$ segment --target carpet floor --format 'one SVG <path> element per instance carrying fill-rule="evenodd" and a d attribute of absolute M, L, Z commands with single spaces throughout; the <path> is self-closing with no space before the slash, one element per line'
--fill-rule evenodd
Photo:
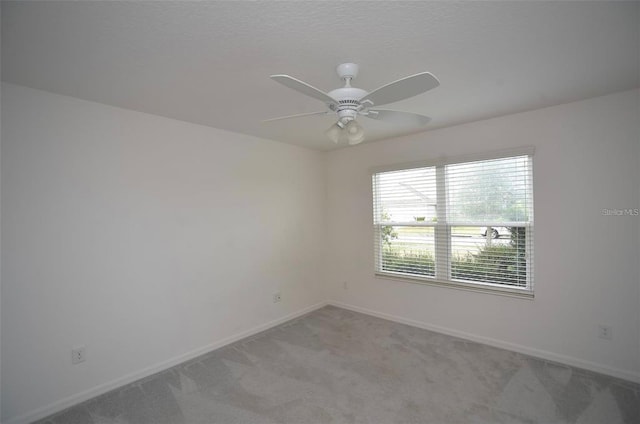
<path fill-rule="evenodd" d="M 398 423 L 546 423 L 640 424 L 640 385 L 469 341 L 384 320 L 334 307 L 328 306 L 297 319 L 80 404 L 38 422 L 42 424 L 187 424 L 242 423 L 246 424 L 363 423 L 375 424 Z"/>

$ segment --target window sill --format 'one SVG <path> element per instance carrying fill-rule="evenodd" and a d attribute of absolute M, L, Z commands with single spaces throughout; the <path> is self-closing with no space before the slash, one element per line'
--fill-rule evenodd
<path fill-rule="evenodd" d="M 534 300 L 534 290 L 524 288 L 504 287 L 496 284 L 482 283 L 467 283 L 460 281 L 454 281 L 440 280 L 433 278 L 406 275 L 388 272 L 375 272 L 375 278 L 400 281 L 410 283 L 437 286 L 488 294 L 492 294 L 523 299 Z"/>

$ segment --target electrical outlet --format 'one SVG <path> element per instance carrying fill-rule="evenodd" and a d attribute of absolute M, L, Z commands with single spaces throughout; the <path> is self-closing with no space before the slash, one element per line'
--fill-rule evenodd
<path fill-rule="evenodd" d="M 604 325 L 600 325 L 598 328 L 598 336 L 603 339 L 608 340 L 612 340 L 612 328 L 609 326 Z"/>
<path fill-rule="evenodd" d="M 71 349 L 71 361 L 73 365 L 78 364 L 86 361 L 86 347 L 84 346 L 79 346 Z"/>
<path fill-rule="evenodd" d="M 281 294 L 282 293 L 278 292 L 273 294 L 273 303 L 276 303 L 281 302 L 282 299 Z"/>

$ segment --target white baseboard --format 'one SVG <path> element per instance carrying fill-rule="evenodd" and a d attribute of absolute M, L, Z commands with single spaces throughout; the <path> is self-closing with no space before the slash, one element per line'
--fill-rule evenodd
<path fill-rule="evenodd" d="M 269 329 L 318 309 L 326 306 L 327 302 L 320 302 L 285 316 L 257 326 L 250 329 L 170 359 L 89 389 L 16 417 L 11 418 L 2 424 L 28 424 L 100 395 L 122 386 L 165 370 L 179 364 L 242 339 Z"/>
<path fill-rule="evenodd" d="M 337 301 L 329 301 L 328 304 L 345 309 L 412 326 L 484 344 L 496 347 L 521 353 L 526 355 L 572 366 L 607 375 L 636 383 L 640 383 L 640 373 L 611 367 L 569 356 L 555 353 L 497 339 L 477 335 L 419 321 L 372 310 L 349 304 Z"/>

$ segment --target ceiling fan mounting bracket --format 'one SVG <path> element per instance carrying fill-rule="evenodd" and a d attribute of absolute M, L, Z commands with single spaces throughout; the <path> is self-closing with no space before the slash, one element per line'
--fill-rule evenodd
<path fill-rule="evenodd" d="M 339 77 L 344 80 L 347 80 L 347 83 L 352 79 L 356 78 L 358 74 L 359 68 L 358 64 L 350 63 L 344 63 L 337 66 L 336 71 Z"/>

